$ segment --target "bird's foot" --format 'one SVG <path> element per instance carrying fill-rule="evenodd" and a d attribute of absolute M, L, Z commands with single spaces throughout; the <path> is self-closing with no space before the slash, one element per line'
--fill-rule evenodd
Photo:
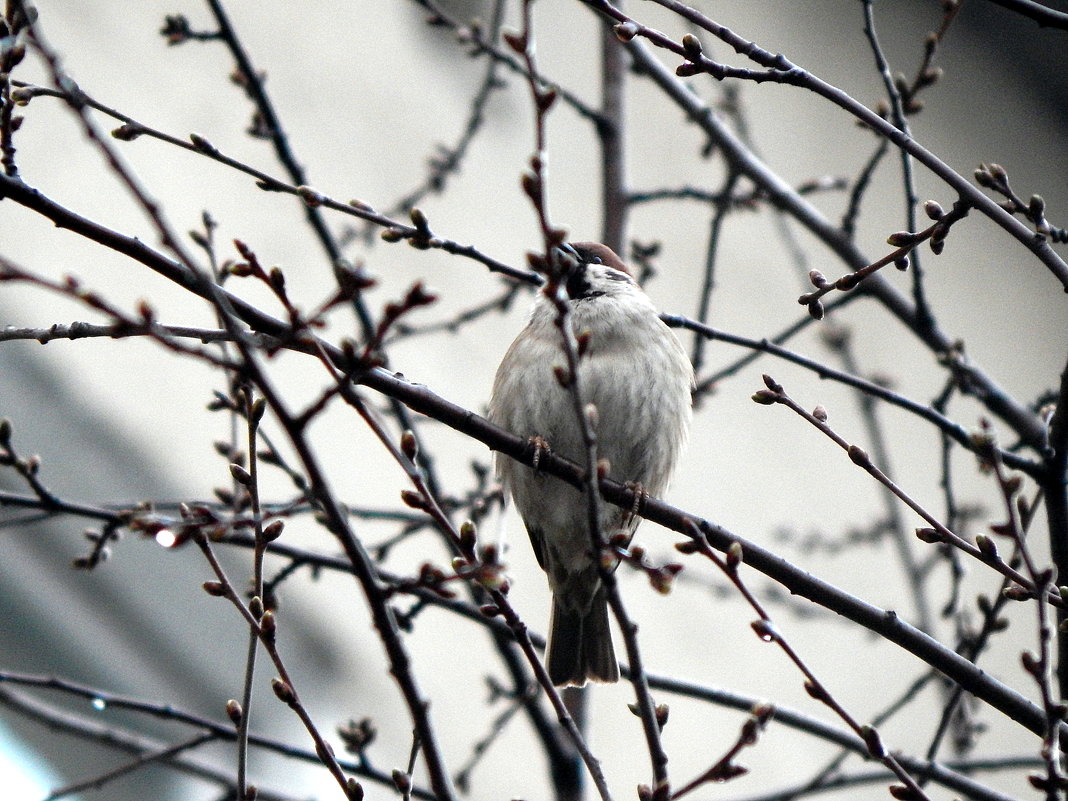
<path fill-rule="evenodd" d="M 535 470 L 539 469 L 540 462 L 543 455 L 551 453 L 551 448 L 547 440 L 538 434 L 529 438 L 528 442 L 533 449 L 532 465 Z"/>
<path fill-rule="evenodd" d="M 630 508 L 625 511 L 625 519 L 632 517 L 637 516 L 643 506 L 645 499 L 649 497 L 642 484 L 639 482 L 628 481 L 624 485 L 632 495 L 632 504 Z"/>

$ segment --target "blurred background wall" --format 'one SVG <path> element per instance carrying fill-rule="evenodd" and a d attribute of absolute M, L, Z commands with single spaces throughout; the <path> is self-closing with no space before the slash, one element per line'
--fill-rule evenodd
<path fill-rule="evenodd" d="M 239 695 L 246 631 L 228 606 L 196 590 L 210 575 L 198 554 L 126 537 L 106 564 L 91 573 L 70 568 L 87 547 L 81 521 L 4 508 L 0 536 L 0 668 L 69 679 L 222 720 L 225 700 Z M 484 68 L 412 3 L 264 2 L 229 2 L 228 10 L 269 90 L 313 186 L 342 200 L 354 197 L 383 209 L 421 183 L 436 145 L 457 138 Z M 211 442 L 229 435 L 227 419 L 204 410 L 222 379 L 204 366 L 139 341 L 0 342 L 0 415 L 12 420 L 19 450 L 42 455 L 42 480 L 65 499 L 114 504 L 205 498 L 230 478 Z M 812 543 L 841 542 L 882 508 L 879 493 L 840 454 L 788 416 L 750 403 L 762 369 L 771 372 L 808 408 L 820 402 L 858 439 L 853 395 L 795 368 L 767 361 L 723 382 L 701 411 L 671 501 L 776 549 L 832 583 L 910 616 L 887 542 L 839 552 Z M 980 0 L 968 1 L 937 55 L 946 77 L 924 97 L 929 107 L 912 122 L 915 136 L 966 175 L 981 161 L 1003 163 L 1021 194 L 1042 193 L 1056 221 L 1068 218 L 1066 37 Z M 197 131 L 226 153 L 278 174 L 267 143 L 248 138 L 249 103 L 227 79 L 233 66 L 221 45 L 195 42 L 171 49 L 159 34 L 164 14 L 182 13 L 199 29 L 212 27 L 202 3 L 40 2 L 40 25 L 73 77 L 93 97 L 176 137 Z M 924 254 L 931 297 L 944 329 L 963 339 L 971 356 L 1025 403 L 1039 397 L 1063 366 L 1068 315 L 1051 277 L 1004 233 L 975 219 L 962 222 L 940 260 Z M 218 221 L 219 251 L 236 258 L 230 239 L 247 241 L 266 263 L 284 266 L 292 295 L 308 306 L 332 286 L 329 265 L 303 226 L 299 202 L 255 189 L 248 177 L 144 137 L 119 149 L 180 232 L 199 227 L 204 209 Z M 741 603 L 701 576 L 666 601 L 644 591 L 640 576 L 625 575 L 655 671 L 673 672 L 811 709 L 796 675 L 751 636 Z M 435 230 L 518 267 L 539 241 L 534 219 L 517 183 L 532 148 L 527 94 L 517 77 L 505 74 L 508 88 L 492 95 L 481 135 L 445 194 L 421 202 Z M 287 587 L 283 599 L 286 645 L 299 674 L 313 678 L 309 702 L 328 728 L 397 703 L 359 595 L 349 581 L 327 575 Z M 716 20 L 873 105 L 883 93 L 862 33 L 861 5 L 844 0 L 696 3 Z M 70 273 L 128 310 L 145 297 L 164 322 L 215 326 L 208 307 L 160 279 L 8 202 L 0 203 L 0 254 L 53 277 Z M 768 336 L 797 319 L 804 280 L 770 210 L 732 216 L 723 235 L 712 325 L 746 336 Z M 741 102 L 756 148 L 791 183 L 827 176 L 853 177 L 875 144 L 868 133 L 818 99 L 780 85 L 741 85 Z M 35 98 L 17 140 L 22 176 L 61 203 L 156 245 L 153 233 L 59 101 Z M 428 356 L 419 338 L 393 350 L 394 368 L 468 409 L 484 410 L 496 364 L 525 316 L 526 297 L 506 314 L 483 318 Z M 701 135 L 635 79 L 629 100 L 632 187 L 720 186 L 723 166 L 700 158 Z M 372 304 L 395 300 L 415 280 L 425 280 L 442 298 L 418 320 L 438 320 L 497 292 L 501 282 L 472 263 L 400 246 L 368 248 L 357 238 L 349 249 L 379 280 Z M 659 273 L 646 288 L 663 311 L 693 315 L 709 215 L 686 201 L 638 207 L 629 234 L 662 243 Z M 550 118 L 550 196 L 553 218 L 582 240 L 599 237 L 597 152 L 586 123 L 565 109 Z M 940 389 L 938 366 L 887 315 L 855 302 L 837 320 L 853 328 L 865 372 L 885 376 L 907 396 L 928 402 Z M 536 5 L 539 67 L 591 103 L 597 103 L 597 20 L 576 2 L 544 0 Z M 357 504 L 393 506 L 403 476 L 340 409 L 313 433 L 342 495 Z M 0 732 L 9 751 L 50 787 L 73 781 L 126 758 L 47 729 L 0 706 Z M 877 666 L 911 679 L 917 664 L 898 652 L 872 656 L 835 647 L 841 624 L 820 615 L 791 634 L 863 719 L 876 707 L 864 678 Z M 440 615 L 411 638 L 417 659 L 435 665 L 426 687 L 439 717 L 452 720 L 487 692 L 457 642 L 456 622 Z M 593 700 L 593 740 L 610 774 L 644 780 L 629 754 L 640 736 L 626 709 L 627 687 L 599 688 Z M 938 2 L 875 3 L 887 57 L 906 74 L 918 62 L 924 35 L 938 23 Z M 904 414 L 886 414 L 897 466 L 917 494 L 938 507 L 938 442 Z M 884 161 L 861 218 L 857 244 L 877 258 L 887 234 L 903 226 L 897 157 Z M 45 326 L 89 316 L 69 300 L 23 286 L 0 285 L 0 326 Z M 500 523 L 512 541 L 513 599 L 530 622 L 544 621 L 549 601 L 517 520 Z M 163 771 L 143 771 L 94 798 L 212 799 L 212 785 Z M 470 462 L 490 463 L 486 450 L 440 427 L 425 427 L 451 489 L 466 486 Z M 255 774 L 264 787 L 302 774 L 300 798 L 336 796 L 321 768 L 258 757 Z M 313 398 L 323 378 L 308 361 L 282 355 L 273 366 L 279 384 L 295 397 Z M 665 735 L 670 748 L 698 735 L 729 745 L 737 720 L 724 711 L 722 720 L 675 720 Z M 256 707 L 256 722 L 299 743 L 304 733 L 267 690 Z M 382 752 L 404 755 L 410 733 L 398 705 L 396 719 L 377 714 Z M 173 725 L 103 710 L 99 723 L 127 724 L 162 742 L 178 735 Z M 808 264 L 836 277 L 844 268 L 806 233 L 793 229 Z M 692 631 L 687 605 L 722 603 L 724 624 Z M 516 791 L 513 775 L 495 777 L 493 752 L 480 773 L 487 796 Z M 787 776 L 770 746 L 747 759 L 755 776 Z M 669 559 L 671 540 L 647 523 L 640 536 L 652 552 Z M 920 196 L 952 205 L 948 190 L 919 169 Z M 1014 677 L 1017 648 L 996 650 L 990 672 Z M 827 193 L 814 200 L 833 221 L 844 211 L 846 195 Z M 989 494 L 987 480 L 973 471 L 960 490 L 968 500 Z M 194 756 L 202 764 L 232 765 L 228 748 L 215 746 Z M 294 527 L 293 541 L 330 551 L 323 534 Z M 815 327 L 791 344 L 800 352 L 824 353 Z M 977 423 L 978 407 L 963 401 L 952 415 L 969 428 Z M 649 24 L 674 24 L 653 6 L 631 4 Z M 488 14 L 489 4 L 449 4 L 460 18 Z M 710 370 L 743 354 L 712 344 Z M 466 669 L 473 678 L 464 693 L 450 694 L 450 675 Z M 694 89 L 714 103 L 722 88 L 698 77 Z M 680 776 L 697 772 L 708 753 L 675 765 Z M 84 714 L 89 704 L 56 696 L 50 702 Z M 416 565 L 427 555 L 400 548 L 397 563 Z M 40 64 L 27 64 L 21 78 L 46 82 Z M 245 554 L 227 554 L 236 576 L 248 570 Z M 345 336 L 353 323 L 338 316 L 328 335 Z M 520 790 L 539 798 L 538 767 Z M 3 489 L 24 489 L 10 472 L 0 472 Z M 994 731 L 1014 752 L 1019 732 Z M 504 741 L 521 747 L 525 734 L 513 728 Z M 274 476 L 265 489 L 287 493 L 285 481 Z M 799 520 L 795 510 L 816 505 L 820 514 Z M 255 302 L 271 305 L 264 293 L 242 286 Z M 712 54 L 740 64 L 714 42 Z M 350 222 L 328 216 L 338 233 Z"/>

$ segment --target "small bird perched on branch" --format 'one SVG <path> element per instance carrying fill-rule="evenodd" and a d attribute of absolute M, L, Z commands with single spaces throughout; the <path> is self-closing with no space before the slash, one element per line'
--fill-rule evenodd
<path fill-rule="evenodd" d="M 607 460 L 611 479 L 635 483 L 646 493 L 656 497 L 665 490 L 685 441 L 691 417 L 692 365 L 675 334 L 666 326 L 619 256 L 606 246 L 598 243 L 573 243 L 560 246 L 561 286 L 565 289 L 572 330 L 582 341 L 576 378 L 585 402 L 596 407 L 596 451 L 599 460 Z M 607 600 L 590 531 L 587 496 L 572 486 L 502 455 L 497 460 L 498 471 L 524 522 L 540 566 L 546 573 L 554 597 L 546 663 L 550 678 L 557 686 L 583 686 L 587 681 L 614 682 L 620 677 L 608 621 Z M 527 325 L 508 349 L 496 374 L 489 416 L 491 421 L 517 435 L 538 439 L 560 455 L 585 466 L 586 449 L 570 383 L 557 378 L 561 366 L 566 364 L 556 304 L 540 292 Z M 599 500 L 600 537 L 605 544 L 619 533 L 630 539 L 639 521 L 631 512 Z"/>

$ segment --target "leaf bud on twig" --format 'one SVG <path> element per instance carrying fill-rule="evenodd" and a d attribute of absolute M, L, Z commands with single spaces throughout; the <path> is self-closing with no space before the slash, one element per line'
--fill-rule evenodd
<path fill-rule="evenodd" d="M 841 291 L 849 291 L 858 285 L 861 279 L 857 272 L 852 273 L 848 273 L 840 277 L 834 284 L 835 288 Z"/>
<path fill-rule="evenodd" d="M 850 445 L 848 448 L 847 453 L 850 459 L 859 466 L 866 467 L 871 466 L 871 461 L 869 456 L 865 450 L 855 445 Z"/>
<path fill-rule="evenodd" d="M 305 185 L 297 186 L 297 194 L 304 202 L 308 206 L 313 208 L 322 205 L 325 199 L 323 195 L 312 187 Z"/>
<path fill-rule="evenodd" d="M 888 754 L 877 730 L 868 724 L 861 727 L 861 733 L 867 747 L 869 754 L 876 759 L 883 759 Z"/>
<path fill-rule="evenodd" d="M 897 801 L 921 801 L 920 797 L 908 786 L 901 784 L 893 784 L 888 787 L 890 795 Z"/>
<path fill-rule="evenodd" d="M 429 232 L 429 224 L 428 219 L 423 211 L 417 207 L 412 207 L 409 211 L 409 215 L 413 225 L 415 227 L 422 232 Z"/>
<path fill-rule="evenodd" d="M 206 154 L 214 154 L 218 152 L 214 145 L 208 140 L 196 133 L 189 133 L 189 139 L 195 149 Z"/>
<path fill-rule="evenodd" d="M 668 720 L 670 712 L 669 706 L 665 703 L 661 703 L 656 705 L 654 709 L 655 719 L 657 724 L 658 730 L 662 731 Z"/>
<path fill-rule="evenodd" d="M 406 489 L 401 491 L 401 499 L 403 503 L 411 508 L 425 511 L 427 507 L 424 497 L 418 492 Z"/>
<path fill-rule="evenodd" d="M 272 689 L 279 700 L 289 705 L 293 705 L 296 701 L 296 696 L 291 685 L 279 678 L 272 678 L 271 683 Z"/>
<path fill-rule="evenodd" d="M 771 621 L 764 619 L 759 619 L 752 622 L 751 626 L 760 639 L 765 642 L 773 642 L 778 640 L 779 636 L 777 631 Z"/>
<path fill-rule="evenodd" d="M 532 201 L 536 200 L 540 197 L 541 189 L 541 181 L 533 172 L 525 171 L 521 177 L 521 186 L 524 192 Z"/>
<path fill-rule="evenodd" d="M 1027 601 L 1033 598 L 1033 593 L 1024 587 L 1017 585 L 1011 585 L 1002 590 L 1002 597 L 1015 601 Z"/>
<path fill-rule="evenodd" d="M 1026 650 L 1020 654 L 1021 663 L 1024 669 L 1029 673 L 1035 676 L 1041 675 L 1042 669 L 1042 663 L 1036 655 L 1030 651 Z"/>
<path fill-rule="evenodd" d="M 976 536 L 976 545 L 982 554 L 991 560 L 998 560 L 998 555 L 997 546 L 991 538 L 984 534 L 980 534 Z"/>
<path fill-rule="evenodd" d="M 418 442 L 414 434 L 411 430 L 405 430 L 402 434 L 400 440 L 400 448 L 405 457 L 414 462 L 418 455 Z"/>
<path fill-rule="evenodd" d="M 585 423 L 589 426 L 590 430 L 595 432 L 597 429 L 599 421 L 599 413 L 597 407 L 594 403 L 586 403 L 584 410 Z"/>
<path fill-rule="evenodd" d="M 941 219 L 945 214 L 941 205 L 936 200 L 927 200 L 924 204 L 924 210 L 927 216 L 932 220 L 936 221 Z"/>
<path fill-rule="evenodd" d="M 229 468 L 232 478 L 238 483 L 247 487 L 252 484 L 252 478 L 248 471 L 243 467 L 236 463 L 230 463 Z"/>
<path fill-rule="evenodd" d="M 929 244 L 932 251 L 935 255 L 940 255 L 944 248 L 945 238 L 948 232 L 948 227 L 943 224 L 937 224 L 932 232 Z"/>
<path fill-rule="evenodd" d="M 122 141 L 132 141 L 140 136 L 145 132 L 142 125 L 131 123 L 126 123 L 112 130 L 111 134 L 113 137 Z M 12 92 L 12 98 L 15 99 L 15 92 Z"/>
<path fill-rule="evenodd" d="M 576 339 L 577 353 L 580 358 L 584 357 L 588 349 L 592 337 L 592 333 L 588 328 L 576 334 Z"/>
<path fill-rule="evenodd" d="M 411 792 L 411 778 L 407 773 L 398 769 L 394 769 L 392 772 L 392 780 L 399 792 L 406 794 Z"/>
<path fill-rule="evenodd" d="M 903 247 L 915 245 L 917 241 L 917 234 L 906 231 L 900 231 L 891 234 L 887 238 L 887 244 L 896 247 Z"/>
<path fill-rule="evenodd" d="M 744 555 L 743 547 L 739 541 L 733 541 L 726 551 L 726 562 L 727 568 L 734 573 L 743 561 Z"/>
<path fill-rule="evenodd" d="M 553 365 L 553 373 L 559 385 L 563 388 L 568 388 L 571 384 L 571 378 L 570 371 L 565 367 L 561 365 Z"/>
<path fill-rule="evenodd" d="M 278 295 L 285 295 L 285 275 L 279 266 L 274 266 L 269 270 L 268 279 L 272 288 Z"/>
<path fill-rule="evenodd" d="M 268 543 L 277 540 L 283 532 L 286 523 L 280 519 L 275 519 L 263 528 L 262 536 L 264 541 Z"/>
<path fill-rule="evenodd" d="M 1028 210 L 1030 215 L 1036 221 L 1040 219 L 1044 216 L 1045 206 L 1045 200 L 1039 195 L 1035 194 L 1030 197 Z"/>
<path fill-rule="evenodd" d="M 929 543 L 938 543 L 943 542 L 943 537 L 936 529 L 928 527 L 916 528 L 915 534 L 921 541 Z"/>
<path fill-rule="evenodd" d="M 548 112 L 556 101 L 558 94 L 555 88 L 551 87 L 537 92 L 536 97 L 536 102 L 538 110 L 543 114 Z"/>
<path fill-rule="evenodd" d="M 240 726 L 243 718 L 243 711 L 240 703 L 237 700 L 231 699 L 226 702 L 226 713 L 228 717 L 235 726 Z"/>
<path fill-rule="evenodd" d="M 779 394 L 766 389 L 760 389 L 751 396 L 752 401 L 762 405 L 773 405 L 779 400 Z"/>
<path fill-rule="evenodd" d="M 523 34 L 514 30 L 507 30 L 502 33 L 502 37 L 507 44 L 519 55 L 523 55 L 526 51 L 528 44 L 528 38 Z"/>
<path fill-rule="evenodd" d="M 275 640 L 277 632 L 277 623 L 275 613 L 270 610 L 265 610 L 260 620 L 260 630 L 265 640 L 272 642 Z"/>
<path fill-rule="evenodd" d="M 257 426 L 262 419 L 266 411 L 267 406 L 265 397 L 259 397 L 253 403 L 250 412 L 250 421 Z"/>

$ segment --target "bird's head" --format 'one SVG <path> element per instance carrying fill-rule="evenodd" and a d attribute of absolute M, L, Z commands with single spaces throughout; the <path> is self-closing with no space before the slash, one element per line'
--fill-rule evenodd
<path fill-rule="evenodd" d="M 571 301 L 582 301 L 599 297 L 631 294 L 637 287 L 629 270 L 620 257 L 606 245 L 592 242 L 577 242 L 560 245 L 559 250 L 566 277 L 565 288 Z"/>

